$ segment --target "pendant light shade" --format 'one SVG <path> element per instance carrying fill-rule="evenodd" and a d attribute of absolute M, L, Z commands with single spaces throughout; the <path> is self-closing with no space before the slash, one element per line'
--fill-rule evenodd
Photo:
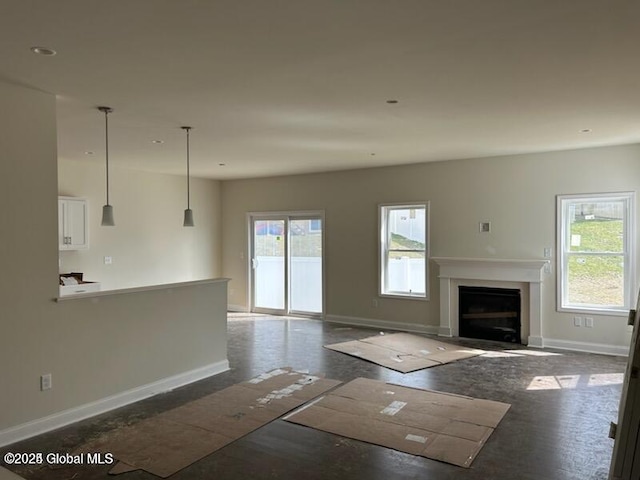
<path fill-rule="evenodd" d="M 189 140 L 189 136 L 191 127 L 187 126 L 183 126 L 182 129 L 186 131 L 186 137 L 187 141 L 186 143 L 187 151 L 186 149 L 187 171 L 187 208 L 184 212 L 184 216 L 183 227 L 193 227 L 194 223 L 193 212 L 190 207 L 190 161 Z"/>
<path fill-rule="evenodd" d="M 115 225 L 113 213 L 113 206 L 108 204 L 107 204 L 103 206 L 102 211 L 102 216 L 101 225 L 104 226 L 113 226 Z"/>
<path fill-rule="evenodd" d="M 104 226 L 115 226 L 113 211 L 113 207 L 109 203 L 109 151 L 108 146 L 109 142 L 108 135 L 108 114 L 114 111 L 109 107 L 102 106 L 97 109 L 105 114 L 105 148 L 106 170 L 106 203 L 103 207 L 101 225 Z"/>
<path fill-rule="evenodd" d="M 188 227 L 192 227 L 194 226 L 193 211 L 189 208 L 184 210 L 184 217 L 183 226 Z"/>

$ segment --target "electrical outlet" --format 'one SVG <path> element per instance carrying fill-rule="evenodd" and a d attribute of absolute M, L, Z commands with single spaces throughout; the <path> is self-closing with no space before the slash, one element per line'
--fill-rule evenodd
<path fill-rule="evenodd" d="M 40 387 L 41 391 L 48 390 L 52 388 L 52 374 L 48 373 L 50 374 L 45 374 L 40 377 Z"/>
<path fill-rule="evenodd" d="M 107 265 L 111 265 L 113 262 L 113 258 L 110 256 L 104 256 L 104 264 Z"/>
<path fill-rule="evenodd" d="M 582 327 L 583 325 L 583 318 L 579 316 L 575 316 L 577 317 L 574 317 L 574 326 L 577 327 Z"/>
<path fill-rule="evenodd" d="M 543 269 L 544 273 L 549 274 L 550 274 L 552 273 L 552 269 L 551 264 L 548 260 L 547 262 L 545 262 Z"/>
<path fill-rule="evenodd" d="M 585 327 L 589 328 L 593 328 L 594 324 L 594 320 L 593 317 L 585 317 L 584 319 L 585 323 Z"/>
<path fill-rule="evenodd" d="M 378 308 L 379 305 L 378 300 L 379 299 L 374 298 L 372 301 L 372 305 L 374 308 Z"/>
<path fill-rule="evenodd" d="M 552 256 L 552 248 L 550 247 L 545 247 L 544 250 L 544 258 L 551 258 Z"/>

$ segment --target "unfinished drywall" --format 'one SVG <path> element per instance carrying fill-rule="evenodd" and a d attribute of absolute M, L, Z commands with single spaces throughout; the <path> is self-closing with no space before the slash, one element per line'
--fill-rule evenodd
<path fill-rule="evenodd" d="M 184 176 L 159 174 L 127 169 L 112 165 L 110 169 L 110 202 L 114 207 L 116 227 L 100 227 L 101 210 L 104 203 L 105 177 L 104 165 L 94 162 L 59 160 L 58 165 L 58 194 L 68 196 L 86 197 L 89 204 L 89 231 L 90 249 L 60 252 L 60 273 L 83 272 L 87 280 L 98 281 L 105 290 L 196 280 L 220 276 L 220 188 L 219 181 L 193 178 L 191 182 L 191 206 L 194 211 L 196 225 L 192 228 L 182 227 L 183 211 L 186 206 L 186 185 Z M 112 257 L 112 264 L 104 264 L 104 256 Z"/>
<path fill-rule="evenodd" d="M 325 210 L 326 268 L 326 314 L 331 319 L 375 323 L 379 321 L 421 331 L 437 332 L 439 320 L 439 289 L 436 264 L 430 263 L 430 301 L 380 298 L 375 308 L 373 301 L 378 292 L 378 205 L 382 203 L 431 201 L 431 257 L 452 257 L 523 259 L 542 259 L 545 247 L 551 247 L 555 255 L 556 194 L 622 191 L 637 191 L 640 174 L 640 145 L 624 146 L 441 162 L 330 173 L 222 182 L 224 275 L 232 278 L 230 304 L 245 308 L 249 306 L 247 268 L 248 237 L 246 211 Z M 624 348 L 630 341 L 625 317 L 594 315 L 594 328 L 573 328 L 573 315 L 556 311 L 555 273 L 545 276 L 543 287 L 543 338 L 565 341 L 564 347 L 587 348 L 593 344 Z M 491 233 L 479 233 L 478 222 L 491 222 Z"/>
<path fill-rule="evenodd" d="M 137 388 L 154 384 L 162 390 L 162 381 L 170 377 L 189 380 L 185 373 L 211 371 L 226 364 L 226 281 L 202 285 L 55 303 L 58 292 L 56 121 L 56 101 L 55 96 L 0 81 L 0 195 L 0 264 L 3 270 L 0 280 L 0 376 L 2 383 L 0 398 L 0 445 L 73 416 L 73 412 L 93 402 L 101 402 L 130 391 L 129 399 L 135 398 Z M 40 392 L 40 375 L 52 373 L 53 389 Z M 71 412 L 71 416 L 58 415 L 62 412 Z"/>

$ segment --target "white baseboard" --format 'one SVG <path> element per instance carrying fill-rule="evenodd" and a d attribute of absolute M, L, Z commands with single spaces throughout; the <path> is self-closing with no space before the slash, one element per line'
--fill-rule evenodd
<path fill-rule="evenodd" d="M 73 423 L 135 402 L 179 387 L 229 370 L 229 360 L 225 360 L 169 377 L 144 385 L 89 403 L 63 411 L 0 431 L 0 447 L 14 443 Z"/>
<path fill-rule="evenodd" d="M 527 346 L 531 347 L 540 348 L 544 348 L 545 344 L 545 340 L 540 336 L 529 336 L 527 340 Z"/>
<path fill-rule="evenodd" d="M 449 327 L 435 327 L 438 328 L 438 336 L 451 338 L 453 336 L 452 329 Z"/>
<path fill-rule="evenodd" d="M 227 311 L 232 312 L 249 312 L 249 309 L 246 307 L 241 305 L 229 304 L 228 303 L 227 310 Z"/>
<path fill-rule="evenodd" d="M 422 325 L 418 324 L 397 322 L 384 320 L 335 315 L 326 315 L 325 320 L 326 322 L 373 328 L 387 330 L 394 330 L 438 335 L 440 327 L 435 325 Z"/>
<path fill-rule="evenodd" d="M 601 344 L 582 342 L 544 338 L 543 342 L 545 348 L 553 348 L 565 350 L 593 353 L 626 357 L 629 353 L 629 346 L 622 346 L 605 344 Z"/>

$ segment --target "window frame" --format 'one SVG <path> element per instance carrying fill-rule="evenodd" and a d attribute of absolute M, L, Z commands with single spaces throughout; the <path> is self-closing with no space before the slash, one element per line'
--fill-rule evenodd
<path fill-rule="evenodd" d="M 385 203 L 378 206 L 378 231 L 379 235 L 378 248 L 378 293 L 379 297 L 404 299 L 424 301 L 430 300 L 429 266 L 430 256 L 430 201 L 420 201 L 417 202 Z M 424 252 L 425 258 L 424 277 L 425 275 L 425 292 L 420 294 L 391 291 L 386 291 L 387 261 L 390 250 L 388 248 L 388 212 L 392 210 L 407 209 L 424 209 L 425 215 L 425 246 L 424 250 L 406 250 L 413 252 Z"/>
<path fill-rule="evenodd" d="M 562 312 L 585 313 L 618 316 L 627 316 L 632 306 L 636 280 L 635 273 L 635 192 L 631 191 L 615 192 L 584 194 L 557 195 L 557 285 L 557 311 Z M 576 255 L 591 256 L 622 255 L 624 272 L 623 276 L 624 302 L 623 306 L 603 306 L 584 304 L 569 303 L 567 298 L 568 292 L 568 266 L 569 258 Z M 623 252 L 568 252 L 569 217 L 568 213 L 570 205 L 577 203 L 591 202 L 595 203 L 608 201 L 624 201 L 623 230 Z"/>

